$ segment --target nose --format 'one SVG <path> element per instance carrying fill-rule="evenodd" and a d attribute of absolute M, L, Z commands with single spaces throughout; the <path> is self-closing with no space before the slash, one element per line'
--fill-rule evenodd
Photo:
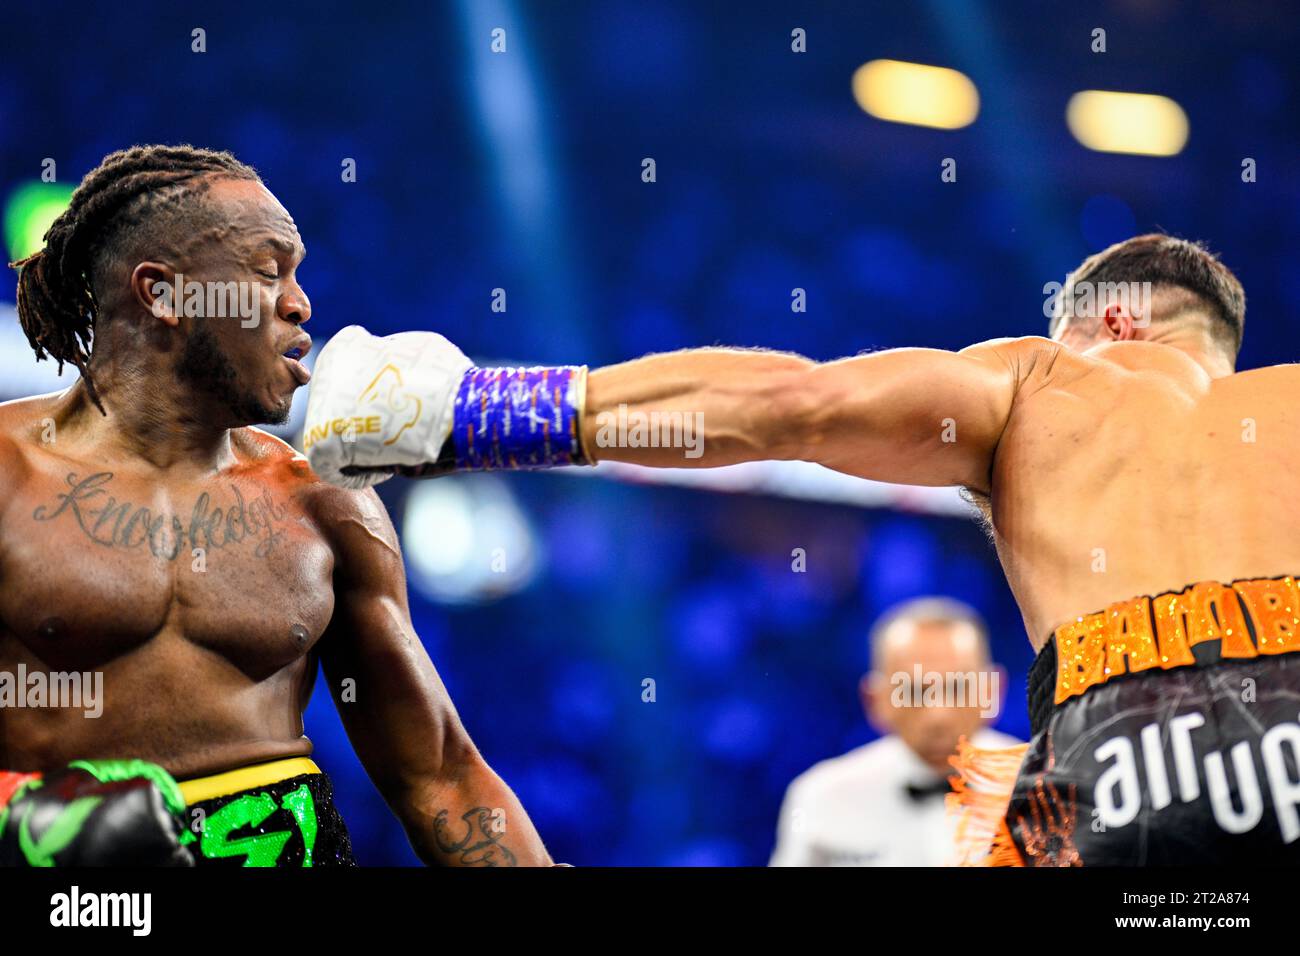
<path fill-rule="evenodd" d="M 279 317 L 295 325 L 302 325 L 309 321 L 311 314 L 311 307 L 310 300 L 300 286 L 294 284 L 291 289 L 282 294 L 277 304 L 277 313 Z"/>

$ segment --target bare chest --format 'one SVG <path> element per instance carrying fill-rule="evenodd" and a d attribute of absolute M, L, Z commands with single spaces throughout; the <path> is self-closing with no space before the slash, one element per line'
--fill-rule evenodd
<path fill-rule="evenodd" d="M 89 468 L 41 476 L 23 485 L 7 509 L 0 544 L 0 623 L 48 665 L 73 669 L 102 665 L 163 636 L 180 638 L 211 651 L 258 680 L 266 677 L 306 654 L 327 625 L 333 609 L 331 551 L 291 493 L 255 477 L 217 478 L 200 484 L 153 485 Z"/>

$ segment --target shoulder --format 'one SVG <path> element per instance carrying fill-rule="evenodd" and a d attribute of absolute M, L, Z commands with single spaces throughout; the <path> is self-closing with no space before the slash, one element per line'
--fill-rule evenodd
<path fill-rule="evenodd" d="M 12 491 L 21 486 L 26 467 L 26 460 L 19 442 L 7 428 L 0 424 L 0 498 L 8 499 Z"/>
<path fill-rule="evenodd" d="M 33 445 L 56 440 L 59 416 L 58 404 L 66 392 L 58 392 L 0 402 L 0 486 L 14 478 L 25 465 L 27 458 L 27 449 Z"/>
<path fill-rule="evenodd" d="M 278 490 L 292 498 L 309 511 L 319 496 L 317 485 L 328 487 L 312 471 L 306 457 L 290 444 L 274 435 L 259 428 L 248 426 L 231 431 L 231 442 L 240 463 L 239 468 L 271 482 Z"/>
<path fill-rule="evenodd" d="M 341 488 L 323 480 L 312 470 L 306 457 L 289 443 L 259 428 L 247 427 L 236 430 L 236 439 L 240 453 L 246 461 L 257 464 L 272 476 L 275 482 L 300 505 L 335 550 L 349 554 L 371 542 L 382 545 L 385 550 L 394 550 L 398 547 L 397 537 L 386 507 L 373 488 L 358 490 Z"/>
<path fill-rule="evenodd" d="M 1040 336 L 1024 336 L 992 339 L 977 343 L 962 349 L 959 354 L 973 358 L 1004 363 L 1011 366 L 1022 379 L 1035 367 L 1046 364 L 1051 364 L 1078 354 L 1056 341 Z"/>
<path fill-rule="evenodd" d="M 65 397 L 66 391 L 26 397 L 0 402 L 0 435 L 15 441 L 38 438 L 42 429 L 56 420 L 59 403 Z"/>
<path fill-rule="evenodd" d="M 988 340 L 963 349 L 959 354 L 1004 367 L 1014 379 L 1016 391 L 1031 394 L 1046 386 L 1065 384 L 1106 365 L 1093 354 L 1079 352 L 1057 341 L 1039 336 L 1026 336 Z"/>
<path fill-rule="evenodd" d="M 289 443 L 260 428 L 249 426 L 236 429 L 231 432 L 231 438 L 239 454 L 247 461 L 291 465 L 298 460 L 306 465 L 306 457 Z"/>

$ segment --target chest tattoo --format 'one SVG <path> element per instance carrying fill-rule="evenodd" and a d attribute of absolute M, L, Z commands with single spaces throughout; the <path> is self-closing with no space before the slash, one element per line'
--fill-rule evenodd
<path fill-rule="evenodd" d="M 267 488 L 248 500 L 238 486 L 230 485 L 234 502 L 215 507 L 208 492 L 200 493 L 187 513 L 156 513 L 150 508 L 117 499 L 113 492 L 113 472 L 97 472 L 82 478 L 71 472 L 65 477 L 68 489 L 55 495 L 53 503 L 39 505 L 33 512 L 33 520 L 74 522 L 85 536 L 101 546 L 130 551 L 148 550 L 154 556 L 170 561 L 195 549 L 217 550 L 238 546 L 251 549 L 255 558 L 267 558 L 282 538 L 288 519 L 286 505 L 276 502 Z"/>

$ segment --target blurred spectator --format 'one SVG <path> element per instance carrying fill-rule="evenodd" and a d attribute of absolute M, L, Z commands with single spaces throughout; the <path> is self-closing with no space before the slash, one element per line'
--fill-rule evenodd
<path fill-rule="evenodd" d="M 954 825 L 944 808 L 952 768 L 948 762 L 963 735 L 980 748 L 1011 747 L 1019 741 L 985 727 L 1002 704 L 1002 670 L 990 662 L 986 628 L 976 610 L 947 598 L 921 598 L 894 607 L 877 622 L 870 634 L 871 670 L 860 681 L 861 700 L 868 719 L 885 736 L 844 755 L 818 763 L 789 785 L 781 811 L 773 866 L 938 866 L 952 861 L 954 847 Z"/>

